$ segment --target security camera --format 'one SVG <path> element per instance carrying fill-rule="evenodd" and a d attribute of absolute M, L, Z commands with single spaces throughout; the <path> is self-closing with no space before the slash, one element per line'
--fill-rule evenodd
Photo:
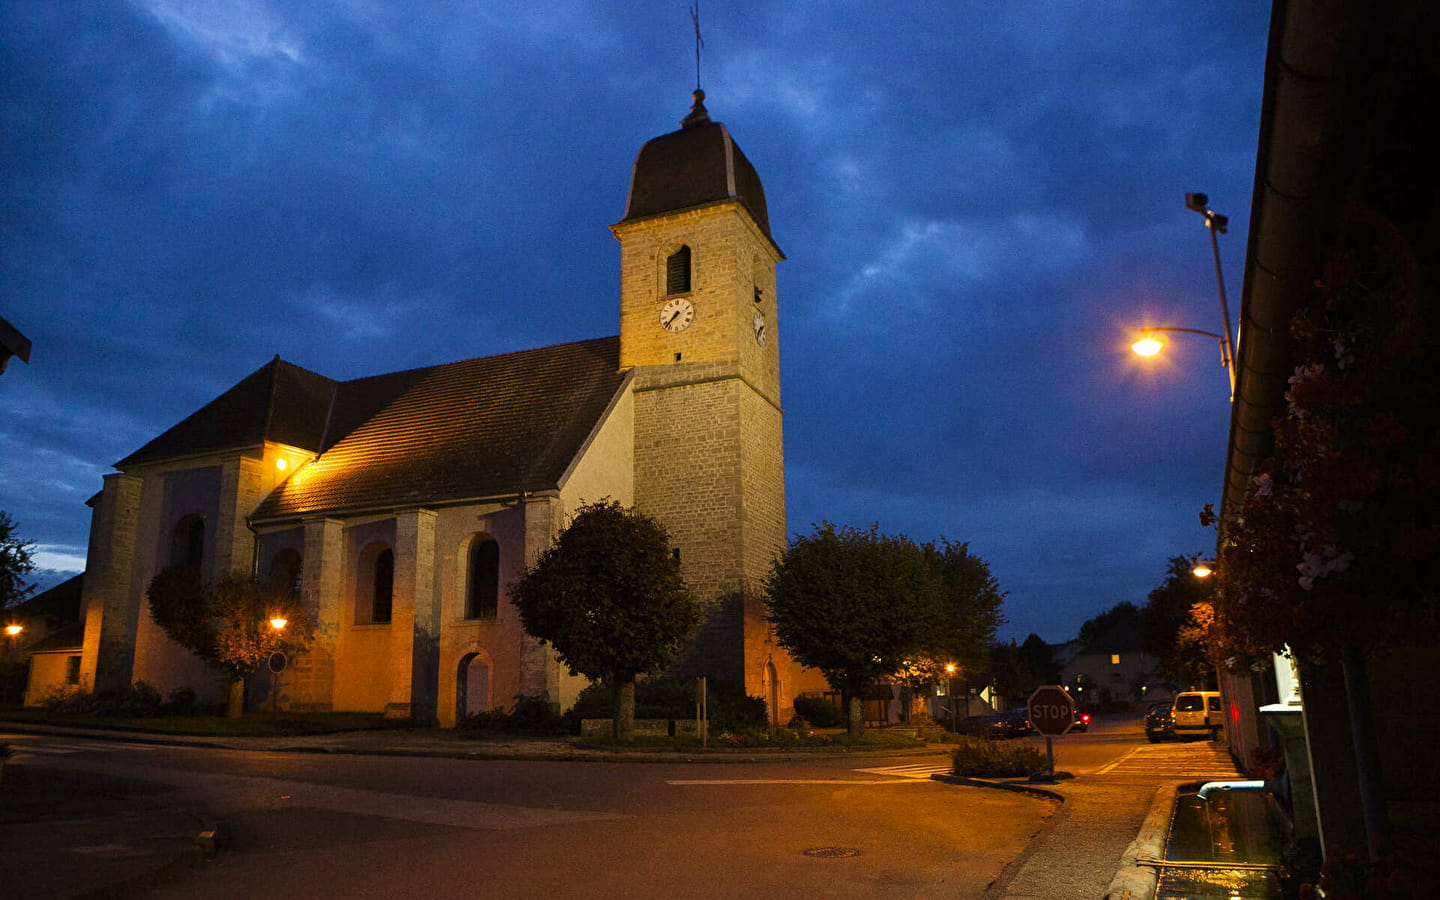
<path fill-rule="evenodd" d="M 1187 208 L 1197 212 L 1204 213 L 1208 204 L 1208 196 L 1203 193 L 1187 193 L 1185 195 L 1185 200 Z"/>

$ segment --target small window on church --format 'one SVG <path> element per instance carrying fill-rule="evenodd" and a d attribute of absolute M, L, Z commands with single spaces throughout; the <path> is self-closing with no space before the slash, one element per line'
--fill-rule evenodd
<path fill-rule="evenodd" d="M 465 619 L 495 619 L 498 608 L 499 563 L 498 542 L 482 535 L 475 538 L 471 544 L 468 562 Z"/>
<path fill-rule="evenodd" d="M 376 542 L 365 547 L 360 556 L 355 579 L 354 615 L 356 624 L 388 624 L 392 617 L 394 576 L 394 552 L 382 543 Z"/>
<path fill-rule="evenodd" d="M 376 558 L 374 570 L 374 589 L 371 621 L 377 623 L 389 623 L 392 617 L 394 562 L 393 550 L 386 549 Z"/>
<path fill-rule="evenodd" d="M 282 596 L 297 597 L 301 595 L 303 572 L 302 559 L 299 552 L 291 548 L 287 548 L 278 552 L 272 559 L 267 580 L 268 586 Z"/>
<path fill-rule="evenodd" d="M 68 656 L 66 662 L 66 668 L 65 683 L 68 685 L 78 685 L 80 681 L 80 669 L 82 656 Z"/>
<path fill-rule="evenodd" d="M 691 251 L 689 247 L 682 245 L 667 258 L 666 277 L 666 294 L 684 293 L 691 291 Z"/>
<path fill-rule="evenodd" d="M 172 537 L 170 564 L 177 566 L 189 566 L 197 568 L 202 566 L 205 534 L 204 520 L 201 516 L 192 514 L 182 517 L 176 525 Z"/>
<path fill-rule="evenodd" d="M 763 302 L 764 296 L 763 289 L 758 285 L 754 287 L 754 302 L 758 304 Z"/>

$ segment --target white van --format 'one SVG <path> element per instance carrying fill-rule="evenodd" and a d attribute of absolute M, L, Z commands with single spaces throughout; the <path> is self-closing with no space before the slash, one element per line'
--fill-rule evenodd
<path fill-rule="evenodd" d="M 1221 695 L 1218 691 L 1190 691 L 1177 694 L 1173 702 L 1172 712 L 1174 731 L 1177 736 L 1189 734 L 1208 734 L 1211 739 L 1217 739 L 1220 730 L 1224 724 L 1224 713 Z"/>

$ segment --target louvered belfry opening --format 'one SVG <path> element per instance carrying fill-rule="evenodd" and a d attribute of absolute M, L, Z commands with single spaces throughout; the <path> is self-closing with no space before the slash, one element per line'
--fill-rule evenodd
<path fill-rule="evenodd" d="M 681 246 L 667 258 L 667 294 L 685 293 L 691 291 L 691 249 L 687 246 Z"/>

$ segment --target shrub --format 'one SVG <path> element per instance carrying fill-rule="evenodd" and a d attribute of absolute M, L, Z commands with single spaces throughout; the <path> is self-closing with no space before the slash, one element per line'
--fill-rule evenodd
<path fill-rule="evenodd" d="M 1043 752 L 1027 743 L 1010 743 L 962 737 L 953 753 L 953 774 L 965 777 L 994 778 L 1025 777 L 1044 772 L 1047 765 L 1047 758 Z"/>
<path fill-rule="evenodd" d="M 694 678 L 656 677 L 636 681 L 636 719 L 657 719 L 694 720 L 696 699 Z M 762 699 L 745 695 L 739 684 L 710 683 L 707 688 L 707 705 L 711 732 L 744 732 L 750 729 L 765 728 L 767 724 L 766 705 Z M 580 719 L 609 718 L 614 715 L 612 691 L 608 685 L 596 681 L 585 688 L 565 716 L 572 733 L 578 733 Z"/>
<path fill-rule="evenodd" d="M 797 714 L 817 727 L 839 727 L 847 725 L 845 711 L 839 706 L 830 702 L 823 697 L 801 695 L 794 698 L 794 707 Z"/>
<path fill-rule="evenodd" d="M 488 732 L 556 733 L 564 730 L 564 721 L 554 710 L 553 706 L 545 698 L 516 695 L 514 705 L 509 711 L 499 708 L 479 712 L 459 719 L 454 726 L 458 732 Z"/>
<path fill-rule="evenodd" d="M 180 687 L 169 692 L 165 706 L 166 712 L 176 715 L 189 715 L 195 712 L 197 708 L 197 696 L 195 691 L 188 687 Z"/>

